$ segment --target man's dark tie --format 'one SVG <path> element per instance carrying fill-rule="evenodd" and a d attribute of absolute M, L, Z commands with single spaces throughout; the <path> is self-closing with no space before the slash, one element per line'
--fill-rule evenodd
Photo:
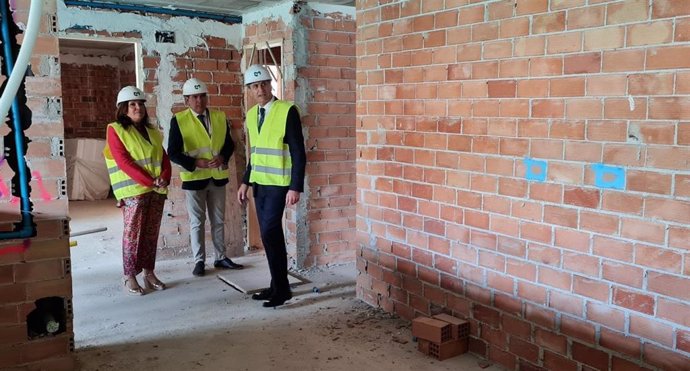
<path fill-rule="evenodd" d="M 265 108 L 259 108 L 259 117 L 258 128 L 259 132 L 260 132 L 262 125 L 264 121 L 265 115 Z"/>
<path fill-rule="evenodd" d="M 202 115 L 198 115 L 197 117 L 202 124 L 206 131 L 209 132 L 209 130 L 205 121 L 205 115 L 201 114 Z"/>

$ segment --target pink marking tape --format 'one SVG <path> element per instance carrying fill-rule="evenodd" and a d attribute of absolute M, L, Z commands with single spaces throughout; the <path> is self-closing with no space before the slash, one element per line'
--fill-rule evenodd
<path fill-rule="evenodd" d="M 33 171 L 32 174 L 33 176 L 36 180 L 39 188 L 41 192 L 41 197 L 42 197 L 44 201 L 50 201 L 52 198 L 51 194 L 46 190 L 43 184 L 43 181 L 39 172 L 37 171 Z"/>

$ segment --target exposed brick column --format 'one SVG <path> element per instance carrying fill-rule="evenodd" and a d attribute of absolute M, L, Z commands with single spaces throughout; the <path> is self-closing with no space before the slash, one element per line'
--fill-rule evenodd
<path fill-rule="evenodd" d="M 260 48 L 268 41 L 283 39 L 284 99 L 293 101 L 300 109 L 307 150 L 307 165 L 304 198 L 297 206 L 288 208 L 286 214 L 288 251 L 295 266 L 300 267 L 350 261 L 354 260 L 354 246 L 350 243 L 354 240 L 355 190 L 355 124 L 355 80 L 355 22 L 352 17 L 338 12 L 326 14 L 304 4 L 292 7 L 290 16 L 279 19 L 265 19 L 260 22 L 248 24 L 245 29 L 245 45 L 257 44 Z"/>
<path fill-rule="evenodd" d="M 22 113 L 30 125 L 22 134 L 30 141 L 25 154 L 30 180 L 33 222 L 35 226 L 35 237 L 23 239 L 0 240 L 0 369 L 28 368 L 35 369 L 72 370 L 75 366 L 73 357 L 72 286 L 70 267 L 68 208 L 65 181 L 66 176 L 63 143 L 64 135 L 58 55 L 58 38 L 48 30 L 41 28 L 32 55 L 30 65 L 33 76 L 25 78 L 25 91 L 20 90 L 18 96 L 26 99 L 26 107 L 31 111 Z M 18 182 L 11 186 L 11 179 L 17 175 L 8 165 L 8 159 L 17 154 L 12 144 L 9 151 L 2 150 L 3 161 L 0 165 L 1 181 L 4 185 L 0 199 L 0 233 L 13 231 L 21 219 L 19 203 L 11 202 L 12 197 L 20 197 Z M 36 300 L 55 297 L 57 314 L 62 317 L 60 332 L 46 337 L 30 336 L 27 326 L 27 316 L 37 309 Z M 26 24 L 28 15 L 28 2 L 16 2 L 12 18 L 2 21 Z M 47 5 L 43 10 L 41 25 L 50 24 L 50 17 L 55 17 L 55 9 Z M 8 128 L 3 117 L 1 133 L 7 136 Z M 6 78 L 4 68 L 0 73 Z M 10 138 L 5 138 L 6 147 Z"/>
<path fill-rule="evenodd" d="M 307 100 L 303 124 L 307 133 L 309 202 L 306 215 L 310 245 L 304 261 L 306 266 L 352 261 L 355 256 L 355 184 L 355 60 L 355 18 L 338 13 L 323 14 L 313 9 L 305 9 L 301 22 L 305 29 L 306 51 L 308 55 L 305 65 L 298 65 L 298 75 L 301 79 L 300 87 L 304 90 Z"/>

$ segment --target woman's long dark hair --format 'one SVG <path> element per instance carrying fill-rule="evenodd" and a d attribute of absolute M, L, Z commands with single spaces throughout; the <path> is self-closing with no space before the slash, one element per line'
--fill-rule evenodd
<path fill-rule="evenodd" d="M 129 127 L 134 125 L 134 123 L 128 115 L 127 117 L 128 109 L 128 105 L 129 101 L 118 103 L 116 113 L 117 121 L 121 124 L 124 129 L 128 129 Z M 149 121 L 148 109 L 145 114 L 142 120 L 143 126 L 150 128 L 154 128 Z"/>

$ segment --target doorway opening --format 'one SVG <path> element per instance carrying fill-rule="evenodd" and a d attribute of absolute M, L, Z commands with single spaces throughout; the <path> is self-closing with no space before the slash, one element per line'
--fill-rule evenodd
<path fill-rule="evenodd" d="M 271 82 L 273 94 L 279 99 L 283 99 L 284 93 L 283 65 L 282 62 L 283 57 L 282 53 L 283 47 L 283 40 L 277 40 L 279 41 L 267 42 L 263 44 L 255 44 L 244 47 L 244 63 L 243 70 L 246 70 L 247 67 L 254 64 L 260 64 L 267 68 L 273 78 Z M 250 107 L 255 102 L 246 102 L 252 98 L 246 96 L 245 103 L 252 103 L 246 106 Z"/>
<path fill-rule="evenodd" d="M 67 167 L 67 178 L 68 198 L 70 202 L 102 200 L 112 198 L 108 176 L 102 154 L 105 143 L 106 125 L 114 120 L 117 94 L 121 87 L 131 85 L 142 86 L 139 75 L 139 60 L 138 43 L 117 41 L 118 42 L 77 39 L 60 39 L 60 51 L 63 115 L 65 135 L 65 152 Z"/>

